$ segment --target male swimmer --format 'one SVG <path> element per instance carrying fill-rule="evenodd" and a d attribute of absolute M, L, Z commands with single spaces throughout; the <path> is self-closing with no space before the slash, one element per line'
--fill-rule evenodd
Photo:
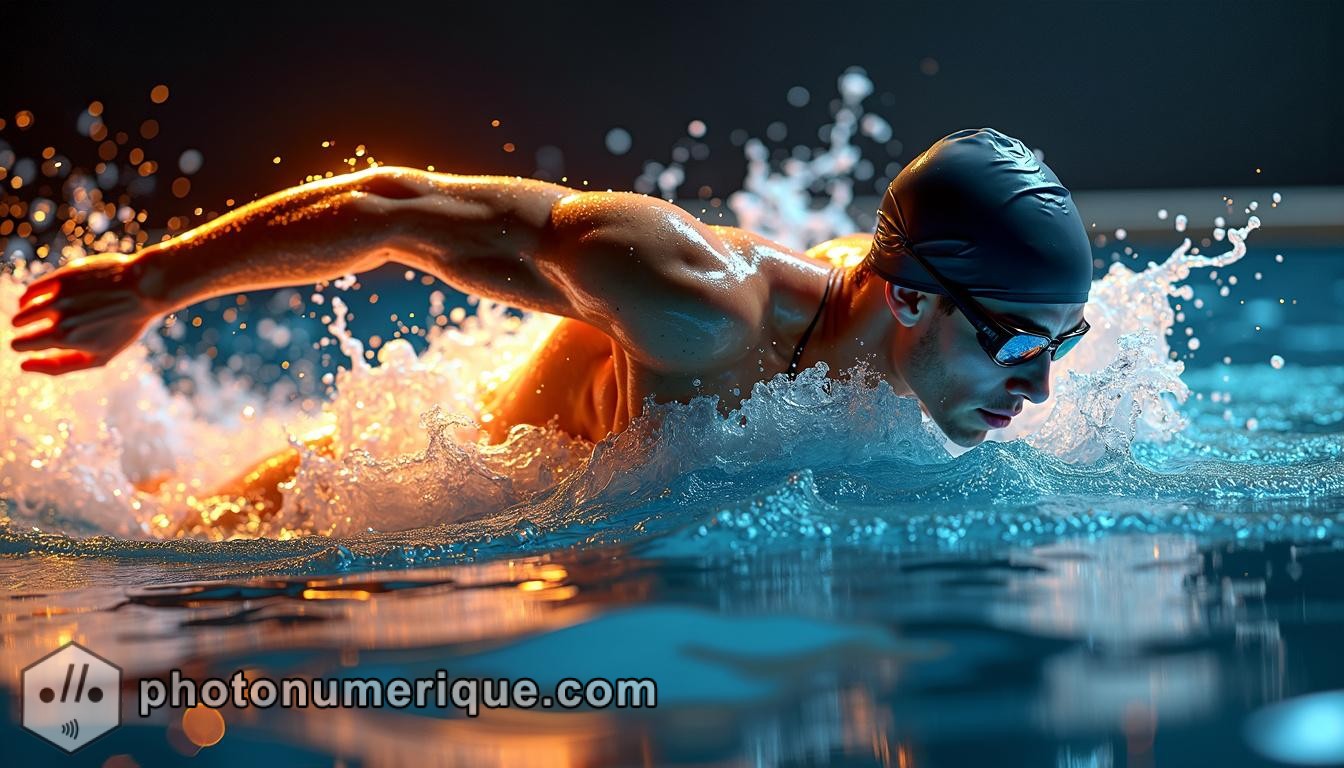
<path fill-rule="evenodd" d="M 1017 415 L 1026 403 L 1048 399 L 1050 363 L 1064 354 L 1089 330 L 1082 313 L 1091 285 L 1092 257 L 1083 223 L 1066 187 L 1021 141 L 989 128 L 958 131 L 938 141 L 898 173 L 881 202 L 875 234 L 840 237 L 803 254 L 738 228 L 707 225 L 670 203 L 634 193 L 585 192 L 530 179 L 460 176 L 385 166 L 303 185 L 268 196 L 136 254 L 81 258 L 29 284 L 12 324 L 33 327 L 12 342 L 26 370 L 56 374 L 105 364 L 165 314 L 218 295 L 326 281 L 393 261 L 426 271 L 462 291 L 564 317 L 549 340 L 487 406 L 486 434 L 498 442 L 514 424 L 552 424 L 593 442 L 626 427 L 641 413 L 646 397 L 663 403 L 713 394 L 733 404 L 759 380 L 826 362 L 834 376 L 863 360 L 900 394 L 912 395 L 951 441 L 970 448 Z M 297 463 L 294 452 L 261 465 L 241 485 L 273 489 Z M 825 259 L 828 249 L 867 249 L 864 263 L 844 269 Z"/>

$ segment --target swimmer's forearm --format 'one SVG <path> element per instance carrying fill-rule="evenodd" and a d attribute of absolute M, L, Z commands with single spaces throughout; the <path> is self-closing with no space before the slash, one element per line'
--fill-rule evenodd
<path fill-rule="evenodd" d="M 556 298 L 539 283 L 530 258 L 518 255 L 534 253 L 555 202 L 573 190 L 543 182 L 499 177 L 462 177 L 405 169 L 381 168 L 291 188 L 250 203 L 169 241 L 146 248 L 140 256 L 152 264 L 156 290 L 170 304 L 181 307 L 219 295 L 316 282 L 371 269 L 391 260 L 428 270 L 461 289 L 527 305 L 550 304 Z"/>

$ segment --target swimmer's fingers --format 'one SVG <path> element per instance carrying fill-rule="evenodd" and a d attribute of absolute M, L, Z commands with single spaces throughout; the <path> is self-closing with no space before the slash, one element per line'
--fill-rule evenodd
<path fill-rule="evenodd" d="M 59 293 L 60 289 L 59 275 L 53 274 L 48 274 L 29 283 L 19 300 L 20 307 L 25 307 L 31 301 L 39 304 L 49 301 Z"/>
<path fill-rule="evenodd" d="M 51 306 L 51 300 L 42 303 L 30 305 L 16 313 L 11 319 L 12 326 L 18 328 L 40 320 L 47 319 L 55 320 L 60 313 Z"/>
<path fill-rule="evenodd" d="M 125 323 L 127 302 L 111 302 L 88 308 L 75 307 L 66 312 L 56 308 L 47 309 L 28 320 L 38 322 L 37 326 L 11 341 L 11 348 L 17 351 L 35 351 L 63 345 L 76 345 L 91 349 L 105 348 L 115 353 L 126 346 L 138 336 L 144 322 Z"/>
<path fill-rule="evenodd" d="M 111 309 L 121 312 L 129 311 L 140 305 L 135 298 L 122 293 L 100 291 L 83 293 L 71 292 L 66 295 L 41 295 L 34 302 L 18 311 L 10 320 L 15 327 L 27 324 L 45 313 L 54 312 L 62 316 L 69 316 Z"/>
<path fill-rule="evenodd" d="M 25 371 L 57 375 L 78 370 L 95 367 L 102 364 L 94 354 L 77 350 L 62 350 L 30 358 L 21 362 L 20 368 Z"/>
<path fill-rule="evenodd" d="M 54 324 L 48 324 L 26 335 L 18 337 L 12 340 L 10 346 L 15 352 L 29 352 L 45 350 L 54 347 L 59 341 L 58 334 L 53 332 Z"/>

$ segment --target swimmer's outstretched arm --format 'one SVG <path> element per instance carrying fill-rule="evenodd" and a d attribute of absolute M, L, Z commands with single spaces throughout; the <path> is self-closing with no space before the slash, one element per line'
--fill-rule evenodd
<path fill-rule="evenodd" d="M 632 193 L 582 192 L 540 181 L 507 177 L 468 177 L 391 167 L 381 167 L 288 189 L 243 206 L 179 236 L 134 254 L 82 258 L 33 282 L 22 297 L 13 325 L 39 324 L 11 344 L 16 351 L 49 351 L 23 361 L 24 370 L 58 373 L 101 365 L 130 344 L 159 316 L 212 297 L 250 290 L 312 283 L 362 271 L 393 261 L 422 269 L 463 290 L 523 308 L 581 319 L 605 331 L 647 364 L 667 370 L 689 369 L 745 351 L 745 335 L 762 320 L 765 288 L 749 253 L 727 245 L 714 229 L 665 201 Z"/>

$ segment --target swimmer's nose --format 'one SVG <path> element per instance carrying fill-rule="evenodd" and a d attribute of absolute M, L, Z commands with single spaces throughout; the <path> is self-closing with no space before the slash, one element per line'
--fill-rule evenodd
<path fill-rule="evenodd" d="M 1012 375 L 1006 384 L 1008 393 L 1026 398 L 1034 403 L 1044 403 L 1050 397 L 1050 368 L 1051 362 L 1049 354 L 1040 354 L 1030 362 L 1011 368 Z"/>

